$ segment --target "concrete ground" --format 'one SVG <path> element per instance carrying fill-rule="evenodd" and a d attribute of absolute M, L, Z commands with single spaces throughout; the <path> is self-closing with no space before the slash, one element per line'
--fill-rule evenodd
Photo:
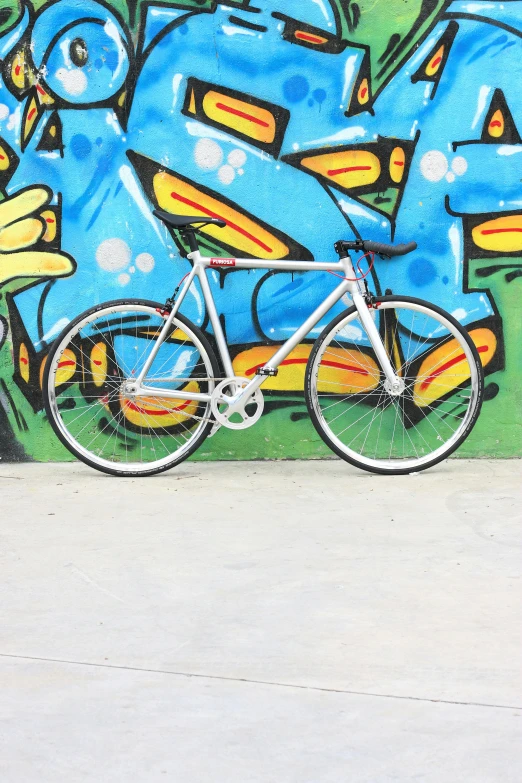
<path fill-rule="evenodd" d="M 385 478 L 362 473 L 340 462 L 232 463 L 187 463 L 160 477 L 141 480 L 108 478 L 79 464 L 0 465 L 0 782 L 6 783 L 144 783 L 159 781 L 191 783 L 519 783 L 522 779 L 521 577 L 522 462 L 452 461 L 419 475 Z"/>

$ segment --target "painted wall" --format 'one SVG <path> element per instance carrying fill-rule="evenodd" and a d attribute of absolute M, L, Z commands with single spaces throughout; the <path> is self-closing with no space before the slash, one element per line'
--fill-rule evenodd
<path fill-rule="evenodd" d="M 428 298 L 452 311 L 474 336 L 486 369 L 486 401 L 477 428 L 458 454 L 506 456 L 522 453 L 522 90 L 522 1 L 412 0 L 245 0 L 219 5 L 211 0 L 175 2 L 62 0 L 24 5 L 4 0 L 0 5 L 0 190 L 0 457 L 5 460 L 69 458 L 51 433 L 40 406 L 40 376 L 49 345 L 70 318 L 95 303 L 125 295 L 164 300 L 189 268 L 175 240 L 151 214 L 155 206 L 186 214 L 209 209 L 229 220 L 224 231 L 210 228 L 200 234 L 207 255 L 249 255 L 267 258 L 333 258 L 333 241 L 359 236 L 381 241 L 417 241 L 420 249 L 411 256 L 376 263 L 372 288 Z M 337 281 L 329 275 L 214 271 L 212 285 L 239 373 L 263 361 Z M 261 423 L 239 434 L 221 430 L 199 453 L 202 458 L 316 456 L 326 452 L 307 419 L 301 391 L 309 345 L 307 341 L 273 381 Z M 197 289 L 183 307 L 183 312 L 206 329 L 206 315 Z"/>

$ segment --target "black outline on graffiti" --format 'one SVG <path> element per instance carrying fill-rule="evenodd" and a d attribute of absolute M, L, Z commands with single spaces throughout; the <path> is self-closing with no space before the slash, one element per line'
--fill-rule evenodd
<path fill-rule="evenodd" d="M 195 77 L 188 77 L 184 102 L 181 113 L 190 118 L 220 130 L 268 153 L 277 158 L 279 154 L 290 117 L 290 113 L 288 109 L 236 90 L 201 80 Z M 253 107 L 262 109 L 273 116 L 275 127 L 275 133 L 273 142 L 265 142 L 257 140 L 249 135 L 241 132 L 230 126 L 208 117 L 203 108 L 204 99 L 210 91 L 221 93 L 224 98 L 228 97 Z M 190 111 L 190 106 L 193 98 L 194 100 L 195 112 Z"/>
<path fill-rule="evenodd" d="M 146 195 L 155 207 L 159 207 L 153 185 L 154 174 L 164 172 L 178 179 L 197 190 L 204 196 L 214 199 L 225 207 L 232 209 L 253 222 L 257 223 L 259 227 L 270 233 L 277 239 L 288 247 L 288 252 L 286 257 L 303 260 L 313 260 L 312 254 L 305 248 L 288 235 L 249 212 L 240 205 L 218 192 L 208 188 L 153 160 L 153 159 L 129 149 L 126 154 L 136 172 L 142 187 Z M 212 236 L 212 242 L 225 250 L 228 255 L 232 256 L 238 249 L 234 246 L 225 244 Z M 179 249 L 184 251 L 176 231 L 172 229 L 171 233 Z M 242 257 L 253 258 L 258 257 L 241 250 Z"/>
<path fill-rule="evenodd" d="M 357 202 L 370 209 L 381 214 L 390 221 L 392 228 L 392 239 L 395 228 L 395 221 L 403 196 L 415 150 L 420 134 L 418 130 L 413 140 L 409 140 L 380 136 L 372 142 L 315 148 L 297 153 L 293 153 L 282 156 L 281 160 L 315 179 L 323 186 L 340 192 Z M 317 172 L 313 171 L 302 166 L 301 162 L 304 158 L 319 157 L 333 153 L 345 152 L 349 153 L 356 151 L 369 151 L 378 157 L 381 165 L 381 171 L 376 181 L 368 185 L 359 186 L 352 188 L 345 188 Z M 383 210 L 361 198 L 360 195 L 384 192 L 389 188 L 397 190 L 397 199 L 391 212 Z M 400 183 L 394 182 L 389 175 L 389 159 L 394 147 L 401 147 L 405 154 L 404 171 Z"/>

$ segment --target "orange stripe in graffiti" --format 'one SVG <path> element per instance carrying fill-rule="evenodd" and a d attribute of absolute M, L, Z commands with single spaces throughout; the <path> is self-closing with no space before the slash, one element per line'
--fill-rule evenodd
<path fill-rule="evenodd" d="M 273 252 L 271 248 L 265 244 L 260 240 L 236 224 L 226 219 L 222 216 L 212 211 L 205 208 L 197 203 L 190 200 L 172 191 L 171 197 L 196 209 L 211 217 L 218 218 L 225 221 L 228 226 L 259 246 L 266 252 Z"/>
<path fill-rule="evenodd" d="M 138 413 L 153 416 L 163 416 L 172 414 L 175 411 L 179 411 L 183 410 L 190 405 L 191 401 L 186 399 L 180 406 L 173 407 L 168 409 L 154 410 L 143 408 L 129 401 L 126 401 L 125 405 L 128 409 Z"/>
<path fill-rule="evenodd" d="M 345 173 L 355 171 L 367 171 L 371 170 L 372 166 L 355 166 L 351 167 L 347 167 L 339 169 L 328 170 L 327 173 L 328 176 L 334 176 Z"/>
<path fill-rule="evenodd" d="M 522 228 L 502 228 L 498 229 L 487 229 L 480 232 L 482 235 L 486 235 L 504 233 L 522 233 Z"/>
<path fill-rule="evenodd" d="M 300 31 L 295 31 L 295 38 L 316 44 L 323 44 L 327 42 L 327 39 L 319 36 L 314 35 Z"/>
<path fill-rule="evenodd" d="M 446 370 L 457 364 L 466 358 L 465 354 L 463 353 L 448 361 L 435 371 L 428 376 L 421 384 L 420 389 L 422 391 L 429 387 L 433 380 L 440 375 Z M 489 351 L 489 346 L 479 346 L 477 349 L 478 353 L 485 353 Z"/>
<path fill-rule="evenodd" d="M 216 103 L 216 108 L 234 115 L 241 117 L 241 118 L 267 128 L 268 128 L 270 124 L 258 118 L 241 111 L 233 108 L 222 103 Z"/>

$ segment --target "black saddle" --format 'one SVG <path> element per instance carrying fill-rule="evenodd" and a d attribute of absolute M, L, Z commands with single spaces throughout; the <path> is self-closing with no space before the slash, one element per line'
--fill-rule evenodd
<path fill-rule="evenodd" d="M 217 218 L 202 216 L 183 216 L 172 214 L 163 210 L 157 209 L 152 212 L 153 214 L 167 224 L 178 229 L 183 229 L 191 226 L 200 225 L 214 224 L 220 227 L 224 227 L 227 225 L 225 221 Z"/>

